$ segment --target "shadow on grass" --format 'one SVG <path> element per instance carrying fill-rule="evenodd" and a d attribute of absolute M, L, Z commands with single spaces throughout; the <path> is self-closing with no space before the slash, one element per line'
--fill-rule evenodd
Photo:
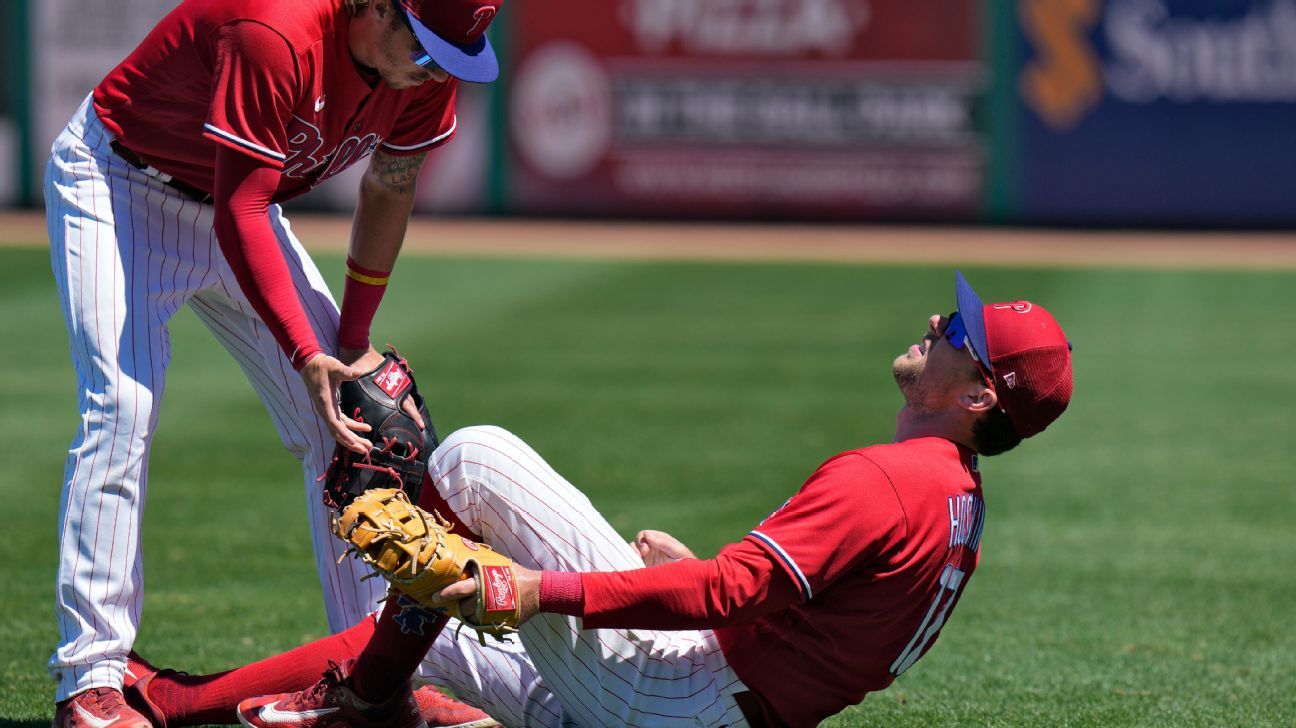
<path fill-rule="evenodd" d="M 16 720 L 0 717 L 0 728 L 36 728 L 39 726 L 49 726 L 50 720 L 36 720 L 30 719 Z"/>

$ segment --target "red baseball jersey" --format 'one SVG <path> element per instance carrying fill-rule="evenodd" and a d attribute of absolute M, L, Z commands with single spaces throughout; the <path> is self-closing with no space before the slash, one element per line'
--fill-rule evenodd
<path fill-rule="evenodd" d="M 238 150 L 283 172 L 275 201 L 294 197 L 370 155 L 380 145 L 388 155 L 409 155 L 423 152 L 449 140 L 455 132 L 455 79 L 398 91 L 362 73 L 352 61 L 348 45 L 349 18 L 336 0 L 294 0 L 285 3 L 262 0 L 185 0 L 156 26 L 139 47 L 107 75 L 94 92 L 95 112 L 120 142 L 160 170 L 205 191 L 213 191 L 216 144 Z"/>
<path fill-rule="evenodd" d="M 977 565 L 984 510 L 974 453 L 946 439 L 927 437 L 846 452 L 824 463 L 792 498 L 745 537 L 774 559 L 799 587 L 799 602 L 757 619 L 717 630 L 717 637 L 732 667 L 782 724 L 812 725 L 890 684 L 932 646 Z"/>

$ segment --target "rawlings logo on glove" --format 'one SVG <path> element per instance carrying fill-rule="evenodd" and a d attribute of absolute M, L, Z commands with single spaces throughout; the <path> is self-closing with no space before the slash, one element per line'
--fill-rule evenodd
<path fill-rule="evenodd" d="M 385 360 L 378 373 L 372 377 L 375 384 L 392 399 L 396 400 L 404 389 L 407 383 L 412 383 L 412 379 L 405 375 L 398 361 L 394 360 Z"/>
<path fill-rule="evenodd" d="M 513 561 L 484 544 L 479 544 L 448 531 L 448 522 L 413 505 L 403 491 L 388 488 L 370 490 L 358 496 L 334 519 L 333 532 L 351 546 L 348 550 L 373 567 L 398 591 L 427 608 L 443 610 L 478 632 L 483 643 L 487 634 L 503 640 L 506 635 L 516 631 L 520 618 L 518 593 Z M 434 598 L 446 586 L 471 577 L 477 577 L 476 610 L 471 614 L 463 614 L 461 601 L 441 602 Z"/>

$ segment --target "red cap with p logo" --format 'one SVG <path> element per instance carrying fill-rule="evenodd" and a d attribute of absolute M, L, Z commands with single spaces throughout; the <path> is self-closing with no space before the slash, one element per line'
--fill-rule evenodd
<path fill-rule="evenodd" d="M 979 359 L 987 364 L 992 375 L 999 403 L 1020 436 L 1030 437 L 1042 431 L 1065 411 L 1072 395 L 1073 379 L 1069 341 L 1053 316 L 1041 306 L 1025 301 L 983 304 L 961 273 L 956 274 L 958 308 L 967 328 L 969 341 Z"/>

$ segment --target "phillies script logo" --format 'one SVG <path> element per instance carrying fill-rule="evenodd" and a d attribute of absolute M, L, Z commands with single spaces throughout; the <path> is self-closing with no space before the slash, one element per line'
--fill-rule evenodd
<path fill-rule="evenodd" d="M 1027 301 L 1018 301 L 1013 303 L 995 304 L 991 305 L 995 309 L 1001 310 L 1008 309 L 1020 314 L 1030 313 L 1034 305 Z"/>
<path fill-rule="evenodd" d="M 409 379 L 401 368 L 394 362 L 389 362 L 373 379 L 374 383 L 389 396 L 395 399 L 400 392 L 408 385 Z"/>
<path fill-rule="evenodd" d="M 507 567 L 497 566 L 485 566 L 483 575 L 486 585 L 486 597 L 492 611 L 499 610 L 512 610 L 516 608 L 516 598 L 514 593 L 512 580 L 509 576 Z"/>
<path fill-rule="evenodd" d="M 490 23 L 495 16 L 497 12 L 496 6 L 483 6 L 475 11 L 473 15 L 475 22 L 468 31 L 467 35 L 471 36 L 477 31 L 479 27 L 483 28 Z"/>
<path fill-rule="evenodd" d="M 370 133 L 361 137 L 349 136 L 332 149 L 324 150 L 324 138 L 318 127 L 295 115 L 288 129 L 288 153 L 285 160 L 283 174 L 296 179 L 306 179 L 314 177 L 317 184 L 339 173 L 355 163 L 369 156 L 382 140 L 377 134 Z"/>

